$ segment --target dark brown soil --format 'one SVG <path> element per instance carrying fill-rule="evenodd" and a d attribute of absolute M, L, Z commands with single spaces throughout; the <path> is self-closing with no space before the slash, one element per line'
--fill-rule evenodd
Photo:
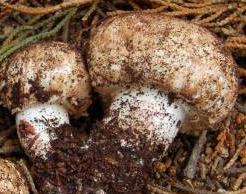
<path fill-rule="evenodd" d="M 54 149 L 54 153 L 50 154 L 48 160 L 44 161 L 37 159 L 33 162 L 33 171 L 34 177 L 41 193 L 57 193 L 61 194 L 78 193 L 99 193 L 103 191 L 107 193 L 133 193 L 144 192 L 146 186 L 146 182 L 152 177 L 152 160 L 155 156 L 160 155 L 158 149 L 151 152 L 149 151 L 150 145 L 142 143 L 139 149 L 123 147 L 121 144 L 121 138 L 125 136 L 129 137 L 133 134 L 128 133 L 131 130 L 124 132 L 120 131 L 114 128 L 114 124 L 106 127 L 97 126 L 97 129 L 92 131 L 92 133 L 88 136 L 69 126 L 65 125 L 59 132 L 58 136 L 59 138 L 51 143 Z"/>

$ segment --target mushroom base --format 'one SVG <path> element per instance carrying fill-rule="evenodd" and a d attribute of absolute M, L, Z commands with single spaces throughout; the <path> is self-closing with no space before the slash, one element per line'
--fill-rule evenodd
<path fill-rule="evenodd" d="M 175 99 L 172 95 L 166 94 L 157 89 L 149 87 L 132 87 L 128 89 L 123 89 L 115 95 L 109 108 L 107 117 L 103 121 L 106 126 L 111 120 L 115 119 L 117 123 L 116 126 L 120 128 L 124 131 L 130 128 L 135 135 L 135 136 L 132 140 L 128 138 L 124 140 L 126 145 L 130 146 L 139 142 L 134 141 L 142 136 L 143 137 L 152 144 L 160 145 L 161 144 L 165 144 L 167 149 L 169 145 L 173 140 L 181 126 L 183 122 L 186 118 L 188 107 L 187 109 L 187 105 L 180 100 Z"/>
<path fill-rule="evenodd" d="M 61 125 L 69 123 L 69 119 L 68 114 L 64 108 L 59 105 L 53 104 L 37 104 L 39 105 L 34 105 L 16 115 L 16 119 L 17 131 L 21 144 L 25 151 L 31 158 L 35 157 L 40 156 L 45 160 L 47 153 L 51 150 L 50 141 L 57 138 L 56 133 L 54 129 L 58 129 Z"/>

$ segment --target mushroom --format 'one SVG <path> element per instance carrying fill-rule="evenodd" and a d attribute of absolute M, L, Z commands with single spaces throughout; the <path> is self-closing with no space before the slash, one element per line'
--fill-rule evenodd
<path fill-rule="evenodd" d="M 29 191 L 26 179 L 25 178 L 15 164 L 5 159 L 0 159 L 0 193 L 4 193 L 19 194 L 29 194 Z"/>
<path fill-rule="evenodd" d="M 123 132 L 128 131 L 135 136 L 122 138 L 119 133 L 119 138 L 123 145 L 137 149 L 148 142 L 154 148 L 162 146 L 166 150 L 180 129 L 184 131 L 200 131 L 206 128 L 212 127 L 217 123 L 225 118 L 234 105 L 237 94 L 237 79 L 235 73 L 235 63 L 231 55 L 220 40 L 208 30 L 183 20 L 165 16 L 159 13 L 148 13 L 139 12 L 119 15 L 107 19 L 94 29 L 89 42 L 88 59 L 89 71 L 94 88 L 99 92 L 109 107 L 107 116 L 103 120 L 103 126 L 113 122 Z"/>
<path fill-rule="evenodd" d="M 14 54 L 2 63 L 0 67 L 0 104 L 12 111 L 13 114 L 16 113 L 16 121 L 17 131 L 21 144 L 26 152 L 31 157 L 36 157 L 47 158 L 47 153 L 51 151 L 50 142 L 56 138 L 55 132 L 60 126 L 69 124 L 69 114 L 76 117 L 86 114 L 86 110 L 91 103 L 90 94 L 90 87 L 89 76 L 86 70 L 80 54 L 77 50 L 68 44 L 59 42 L 43 42 L 28 46 Z"/>

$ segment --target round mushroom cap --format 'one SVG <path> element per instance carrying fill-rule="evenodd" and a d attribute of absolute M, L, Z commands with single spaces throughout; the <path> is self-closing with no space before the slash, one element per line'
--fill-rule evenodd
<path fill-rule="evenodd" d="M 86 110 L 91 103 L 90 92 L 90 83 L 89 76 L 79 51 L 74 48 L 70 45 L 66 43 L 56 42 L 43 42 L 31 45 L 17 52 L 4 61 L 0 66 L 0 104 L 9 109 L 14 113 L 21 111 L 32 105 L 39 103 L 49 103 L 51 104 L 56 103 L 62 105 L 71 115 L 80 116 L 86 113 Z"/>
<path fill-rule="evenodd" d="M 4 159 L 0 159 L 0 193 L 9 194 L 29 194 L 29 191 L 28 186 L 26 180 L 22 174 L 20 172 L 15 164 L 9 161 Z"/>
<path fill-rule="evenodd" d="M 235 63 L 232 56 L 219 39 L 209 31 L 201 27 L 184 20 L 168 17 L 158 13 L 151 13 L 135 12 L 137 13 L 124 14 L 112 17 L 107 19 L 94 29 L 89 43 L 88 58 L 89 71 L 93 85 L 97 91 L 106 97 L 110 96 L 120 88 L 127 87 L 137 84 L 154 86 L 160 90 L 171 94 L 176 98 L 181 99 L 191 107 L 191 112 L 185 125 L 201 129 L 211 126 L 224 118 L 232 108 L 236 99 L 238 85 L 235 73 Z"/>

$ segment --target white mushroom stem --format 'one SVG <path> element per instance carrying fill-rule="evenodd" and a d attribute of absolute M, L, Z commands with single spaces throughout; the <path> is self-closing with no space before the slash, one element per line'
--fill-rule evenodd
<path fill-rule="evenodd" d="M 139 135 L 146 137 L 146 143 L 147 141 L 153 145 L 158 145 L 163 144 L 166 150 L 175 137 L 186 116 L 187 106 L 180 100 L 172 99 L 166 94 L 156 89 L 151 88 L 147 87 L 143 87 L 139 88 L 135 88 L 125 89 L 121 91 L 115 96 L 111 105 L 109 109 L 109 115 L 104 119 L 104 123 L 106 124 L 116 119 L 118 127 L 124 130 L 132 130 L 135 135 L 135 139 L 122 139 L 121 141 L 127 146 L 137 145 L 142 142 L 140 142 Z"/>
<path fill-rule="evenodd" d="M 29 156 L 42 157 L 40 158 L 47 159 L 47 153 L 51 151 L 51 147 L 50 142 L 57 138 L 55 133 L 54 128 L 58 128 L 64 124 L 69 124 L 69 119 L 67 111 L 61 106 L 56 104 L 38 104 L 30 107 L 26 109 L 21 112 L 17 113 L 16 117 L 16 121 L 17 131 L 20 141 L 24 149 Z"/>

